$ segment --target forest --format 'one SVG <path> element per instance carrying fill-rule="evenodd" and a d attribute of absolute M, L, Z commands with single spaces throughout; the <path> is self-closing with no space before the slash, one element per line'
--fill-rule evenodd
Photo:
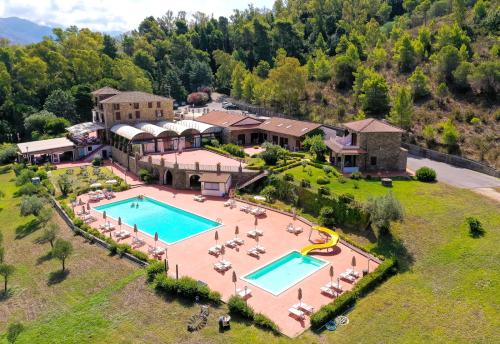
<path fill-rule="evenodd" d="M 122 90 L 141 90 L 185 101 L 190 93 L 210 89 L 229 95 L 236 99 L 294 117 L 333 124 L 368 117 L 383 118 L 408 130 L 405 140 L 430 148 L 482 161 L 498 168 L 500 151 L 499 121 L 500 65 L 500 3 L 492 0 L 277 0 L 271 9 L 248 8 L 234 11 L 230 17 L 212 17 L 200 12 L 190 16 L 183 12 L 170 12 L 145 18 L 136 29 L 117 38 L 84 28 L 54 29 L 54 37 L 29 45 L 12 45 L 6 40 L 0 41 L 0 142 L 15 142 L 63 135 L 65 126 L 91 119 L 91 90 L 107 85 Z"/>

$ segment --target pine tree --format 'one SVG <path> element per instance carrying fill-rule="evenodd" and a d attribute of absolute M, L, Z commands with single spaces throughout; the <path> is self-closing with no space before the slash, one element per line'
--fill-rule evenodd
<path fill-rule="evenodd" d="M 411 86 L 414 99 L 426 98 L 430 94 L 429 83 L 429 79 L 424 73 L 421 67 L 417 67 L 411 76 L 408 80 Z"/>
<path fill-rule="evenodd" d="M 411 94 L 411 88 L 404 86 L 399 86 L 397 89 L 396 95 L 394 99 L 393 104 L 388 120 L 392 123 L 401 127 L 402 128 L 407 129 L 411 128 L 413 113 L 413 100 Z"/>

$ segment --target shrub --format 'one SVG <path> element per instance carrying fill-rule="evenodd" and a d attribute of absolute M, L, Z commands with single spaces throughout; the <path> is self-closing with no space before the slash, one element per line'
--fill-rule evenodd
<path fill-rule="evenodd" d="M 189 299 L 193 299 L 197 296 L 203 301 L 208 301 L 215 305 L 220 304 L 220 293 L 210 290 L 208 286 L 200 283 L 189 277 L 183 277 L 177 280 L 162 274 L 156 276 L 155 281 L 155 288 L 159 291 L 161 291 L 171 295 L 178 295 Z"/>
<path fill-rule="evenodd" d="M 302 179 L 301 182 L 301 187 L 308 188 L 311 186 L 310 181 L 307 179 Z"/>
<path fill-rule="evenodd" d="M 276 165 L 277 162 L 280 157 L 281 152 L 282 148 L 278 145 L 266 144 L 265 146 L 266 150 L 261 153 L 261 158 L 265 161 L 266 165 L 272 166 Z"/>
<path fill-rule="evenodd" d="M 338 180 L 339 183 L 343 184 L 347 182 L 345 177 L 343 176 L 338 176 L 337 180 Z"/>
<path fill-rule="evenodd" d="M 140 179 L 148 184 L 152 183 L 154 180 L 154 178 L 150 171 L 146 169 L 140 169 L 138 172 Z"/>
<path fill-rule="evenodd" d="M 227 305 L 230 313 L 236 315 L 238 315 L 246 319 L 253 320 L 254 318 L 254 312 L 252 308 L 248 305 L 244 299 L 238 296 L 232 296 L 228 301 Z"/>
<path fill-rule="evenodd" d="M 327 175 L 331 173 L 333 169 L 331 166 L 325 165 L 324 165 L 322 169 L 323 169 L 324 173 Z"/>
<path fill-rule="evenodd" d="M 375 226 L 379 228 L 380 232 L 387 231 L 389 230 L 391 222 L 396 221 L 402 221 L 404 217 L 404 213 L 403 208 L 401 204 L 396 198 L 392 192 L 385 194 L 387 195 L 376 197 L 369 197 L 364 207 L 366 213 L 370 215 L 370 220 Z"/>
<path fill-rule="evenodd" d="M 15 192 L 15 196 L 27 196 L 36 194 L 40 192 L 41 191 L 41 187 L 30 183 L 28 183 L 23 185 Z"/>
<path fill-rule="evenodd" d="M 208 94 L 204 92 L 193 92 L 187 96 L 187 103 L 190 104 L 197 106 L 202 106 L 206 104 L 209 100 L 209 98 L 210 98 Z"/>
<path fill-rule="evenodd" d="M 322 225 L 328 227 L 333 227 L 335 223 L 335 219 L 334 216 L 335 212 L 333 208 L 328 206 L 326 206 L 321 208 L 319 216 L 319 220 L 321 224 Z"/>
<path fill-rule="evenodd" d="M 3 144 L 1 145 L 0 146 L 0 164 L 5 164 L 9 163 L 14 162 L 17 156 L 17 147 L 13 144 Z"/>
<path fill-rule="evenodd" d="M 416 179 L 422 182 L 434 182 L 436 179 L 436 175 L 437 177 L 435 170 L 429 167 L 423 167 L 419 168 L 416 172 Z"/>
<path fill-rule="evenodd" d="M 279 328 L 274 322 L 264 315 L 260 313 L 256 313 L 254 316 L 254 321 L 256 326 L 262 329 L 271 331 L 272 332 L 276 334 L 280 334 Z"/>
<path fill-rule="evenodd" d="M 165 272 L 165 266 L 163 262 L 161 261 L 157 261 L 155 262 L 150 264 L 146 269 L 147 278 L 148 282 L 153 282 L 157 275 Z"/>
<path fill-rule="evenodd" d="M 34 176 L 35 178 L 35 172 L 29 169 L 24 169 L 20 170 L 18 175 L 17 175 L 15 184 L 18 186 L 20 186 L 29 182 L 31 182 L 31 180 Z"/>
<path fill-rule="evenodd" d="M 65 174 L 63 174 L 57 179 L 57 183 L 60 190 L 63 196 L 67 196 L 73 189 L 73 185 L 71 180 L 69 176 Z"/>
<path fill-rule="evenodd" d="M 479 118 L 475 117 L 474 117 L 470 120 L 470 124 L 475 125 L 480 124 L 481 122 L 481 120 Z"/>
<path fill-rule="evenodd" d="M 483 227 L 481 223 L 477 218 L 473 217 L 468 217 L 467 216 L 466 221 L 469 227 L 469 232 L 472 237 L 479 237 L 484 235 L 485 234 L 485 230 Z"/>
<path fill-rule="evenodd" d="M 359 298 L 364 296 L 370 292 L 391 275 L 395 273 L 397 264 L 395 260 L 391 259 L 388 259 L 383 262 L 372 272 L 360 280 L 350 291 L 346 291 L 332 302 L 322 307 L 316 312 L 311 315 L 310 319 L 312 328 L 317 330 L 323 326 L 328 321 L 341 314 L 354 305 Z"/>
<path fill-rule="evenodd" d="M 102 157 L 98 156 L 96 156 L 92 161 L 92 165 L 95 166 L 101 166 L 102 162 Z"/>
<path fill-rule="evenodd" d="M 294 180 L 294 176 L 290 173 L 285 173 L 283 178 L 284 178 L 285 181 L 292 181 Z"/>
<path fill-rule="evenodd" d="M 33 215 L 37 216 L 44 205 L 43 201 L 38 197 L 34 195 L 30 195 L 32 196 L 28 196 L 24 197 L 21 203 L 20 211 L 22 216 Z"/>
<path fill-rule="evenodd" d="M 317 183 L 317 184 L 321 185 L 325 185 L 330 183 L 330 182 L 329 178 L 320 176 L 321 177 L 318 177 L 316 181 Z"/>
<path fill-rule="evenodd" d="M 267 185 L 261 190 L 260 194 L 265 197 L 267 202 L 272 203 L 275 199 L 277 195 L 277 191 L 275 187 L 272 185 Z"/>
<path fill-rule="evenodd" d="M 218 140 L 217 139 L 214 139 L 210 140 L 210 145 L 214 147 L 219 147 L 220 144 Z"/>
<path fill-rule="evenodd" d="M 222 149 L 231 155 L 242 158 L 245 157 L 245 154 L 243 150 L 240 146 L 233 144 L 225 144 L 221 146 Z"/>
<path fill-rule="evenodd" d="M 354 180 L 360 180 L 362 178 L 362 174 L 359 172 L 355 172 L 351 174 L 350 178 Z"/>
<path fill-rule="evenodd" d="M 318 188 L 318 195 L 321 196 L 326 195 L 324 196 L 330 195 L 330 191 L 327 187 L 323 186 L 322 186 Z"/>

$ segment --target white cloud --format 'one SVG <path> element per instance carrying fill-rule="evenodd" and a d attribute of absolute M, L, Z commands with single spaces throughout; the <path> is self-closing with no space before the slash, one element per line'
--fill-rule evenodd
<path fill-rule="evenodd" d="M 184 1 L 172 0 L 163 1 L 159 0 L 0 0 L 0 17 L 16 16 L 42 24 L 66 27 L 72 25 L 105 31 L 112 30 L 125 31 L 135 29 L 144 18 L 148 16 L 160 17 L 168 10 L 175 12 L 184 11 L 190 14 L 199 11 L 215 17 L 222 16 L 230 16 L 235 8 L 244 10 L 250 2 L 256 7 L 272 7 L 274 0 L 188 0 Z"/>

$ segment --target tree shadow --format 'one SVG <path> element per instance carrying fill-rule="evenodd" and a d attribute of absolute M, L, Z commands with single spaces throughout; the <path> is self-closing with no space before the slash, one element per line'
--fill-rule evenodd
<path fill-rule="evenodd" d="M 396 257 L 398 261 L 398 272 L 404 272 L 408 271 L 413 264 L 415 259 L 411 253 L 407 249 L 404 244 L 402 240 L 393 236 L 390 231 L 384 233 L 379 236 L 377 245 L 372 251 L 374 253 L 383 255 L 387 257 Z"/>
<path fill-rule="evenodd" d="M 60 283 L 66 279 L 70 272 L 67 268 L 66 270 L 60 270 L 53 272 L 52 271 L 49 275 L 49 278 L 47 282 L 47 285 L 50 286 Z"/>
<path fill-rule="evenodd" d="M 52 252 L 50 251 L 44 255 L 37 258 L 36 265 L 40 265 L 47 261 L 51 260 L 53 258 L 52 256 Z"/>
<path fill-rule="evenodd" d="M 14 290 L 12 288 L 8 288 L 7 291 L 2 290 L 0 293 L 0 302 L 3 302 L 7 300 L 13 296 L 14 294 Z"/>
<path fill-rule="evenodd" d="M 25 224 L 18 226 L 15 230 L 16 236 L 15 234 L 15 239 L 17 240 L 22 239 L 27 236 L 39 229 L 40 225 L 39 221 L 36 219 L 32 219 L 32 220 Z"/>

